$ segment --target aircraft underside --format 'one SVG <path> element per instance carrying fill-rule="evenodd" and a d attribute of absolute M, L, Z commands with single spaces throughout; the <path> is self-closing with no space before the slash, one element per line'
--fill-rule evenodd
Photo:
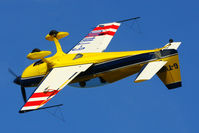
<path fill-rule="evenodd" d="M 154 61 L 157 60 L 176 55 L 177 51 L 173 49 L 168 49 L 170 50 L 163 50 L 157 53 L 158 52 L 153 52 L 136 55 L 123 57 L 101 63 L 95 64 L 92 66 L 86 71 L 81 73 L 74 79 L 73 79 L 69 85 L 74 87 L 78 87 L 85 88 L 98 86 L 103 85 L 114 82 L 139 72 L 143 65 L 150 61 Z M 38 86 L 38 85 L 44 77 L 44 75 L 43 75 L 35 77 L 25 78 L 21 80 L 21 84 L 26 87 L 31 87 Z"/>

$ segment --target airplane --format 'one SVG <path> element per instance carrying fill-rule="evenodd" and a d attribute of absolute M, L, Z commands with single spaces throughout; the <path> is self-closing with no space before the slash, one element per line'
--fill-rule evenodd
<path fill-rule="evenodd" d="M 62 105 L 57 105 L 46 107 L 42 107 L 67 85 L 75 87 L 86 88 L 109 84 L 117 81 L 137 73 L 138 74 L 134 82 L 137 83 L 149 80 L 156 74 L 169 90 L 182 86 L 179 61 L 177 49 L 180 46 L 181 42 L 173 42 L 172 38 L 164 47 L 151 50 L 128 51 L 118 52 L 103 52 L 107 47 L 118 29 L 123 22 L 124 22 L 141 18 L 139 17 L 129 19 L 115 22 L 100 24 L 98 25 L 90 32 L 74 47 L 67 53 L 64 53 L 60 44 L 59 40 L 69 35 L 69 32 L 59 32 L 53 29 L 45 38 L 49 41 L 54 41 L 57 52 L 52 56 L 47 58 L 51 53 L 51 51 L 42 51 L 37 48 L 32 50 L 27 56 L 28 59 L 37 61 L 28 66 L 23 72 L 21 76 L 17 76 L 13 82 L 21 86 L 22 97 L 25 103 L 18 113 L 22 113 L 53 107 L 60 106 Z M 25 87 L 37 87 L 32 94 L 27 101 Z"/>

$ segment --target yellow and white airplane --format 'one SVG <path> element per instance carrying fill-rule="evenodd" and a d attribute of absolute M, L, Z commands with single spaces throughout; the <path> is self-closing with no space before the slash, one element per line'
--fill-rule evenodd
<path fill-rule="evenodd" d="M 26 68 L 22 74 L 14 80 L 15 83 L 20 85 L 22 93 L 25 103 L 19 112 L 22 113 L 39 109 L 43 106 L 67 85 L 84 88 L 109 84 L 134 74 L 138 73 L 138 74 L 134 82 L 136 83 L 148 80 L 152 78 L 156 73 L 168 89 L 173 89 L 181 86 L 181 82 L 180 69 L 177 49 L 182 42 L 173 42 L 172 40 L 167 44 L 164 47 L 152 50 L 131 51 L 121 52 L 103 52 L 107 47 L 116 32 L 120 26 L 122 22 L 130 20 L 137 19 L 138 17 L 122 21 L 102 24 L 98 25 L 68 53 L 63 52 L 58 40 L 69 35 L 67 32 L 59 32 L 52 30 L 46 37 L 47 40 L 56 42 L 55 43 L 57 51 L 56 54 L 50 57 L 44 58 L 52 53 L 49 51 L 40 51 L 39 49 L 35 49 L 27 55 L 27 58 L 31 60 L 39 60 Z M 37 87 L 33 94 L 26 101 L 25 87 Z"/>

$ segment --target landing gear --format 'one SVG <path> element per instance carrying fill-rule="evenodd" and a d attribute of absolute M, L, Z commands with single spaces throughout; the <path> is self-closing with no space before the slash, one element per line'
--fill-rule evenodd
<path fill-rule="evenodd" d="M 41 50 L 37 48 L 36 48 L 34 49 L 33 49 L 31 53 L 38 52 L 42 51 Z"/>
<path fill-rule="evenodd" d="M 59 32 L 55 30 L 51 30 L 49 34 L 50 35 L 54 37 L 56 37 L 58 33 Z"/>
<path fill-rule="evenodd" d="M 169 39 L 169 43 L 172 43 L 173 41 L 173 39 Z"/>

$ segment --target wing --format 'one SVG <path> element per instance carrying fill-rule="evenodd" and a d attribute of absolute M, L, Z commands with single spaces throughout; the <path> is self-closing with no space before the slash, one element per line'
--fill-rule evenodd
<path fill-rule="evenodd" d="M 149 62 L 146 66 L 144 66 L 140 73 L 134 82 L 137 82 L 135 83 L 145 81 L 151 79 L 164 65 L 168 62 L 166 61 L 157 61 L 153 62 Z"/>
<path fill-rule="evenodd" d="M 115 34 L 120 25 L 121 24 L 117 22 L 113 22 L 113 23 L 100 24 L 96 27 L 82 40 L 69 52 L 69 54 L 76 53 L 80 53 L 97 52 L 101 52 L 105 50 L 113 37 Z"/>
<path fill-rule="evenodd" d="M 43 106 L 44 105 L 52 98 L 71 81 L 81 72 L 82 72 L 88 69 L 92 64 L 85 64 L 83 65 L 69 66 L 65 67 L 53 68 L 40 84 L 32 95 L 25 104 L 20 111 L 20 113 L 28 111 L 37 109 Z"/>

